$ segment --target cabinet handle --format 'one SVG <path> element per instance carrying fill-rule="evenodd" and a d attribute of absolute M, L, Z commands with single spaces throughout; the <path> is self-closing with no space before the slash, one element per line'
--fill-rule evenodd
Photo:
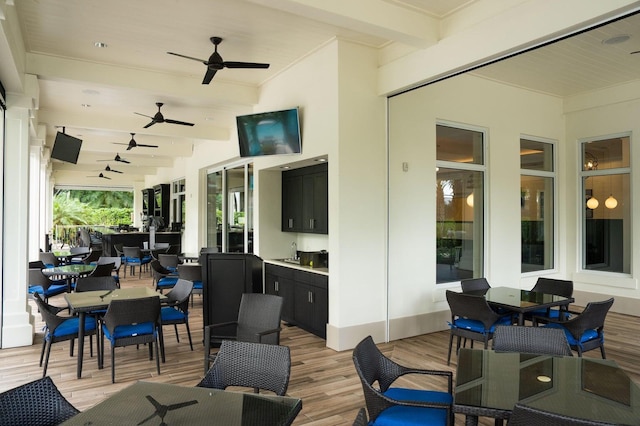
<path fill-rule="evenodd" d="M 308 294 L 308 302 L 310 303 L 314 303 L 313 300 L 313 292 L 309 291 Z"/>
<path fill-rule="evenodd" d="M 314 229 L 315 221 L 315 219 L 310 219 L 309 222 L 309 227 L 310 229 Z"/>
<path fill-rule="evenodd" d="M 274 288 L 277 293 L 279 290 L 279 283 L 280 282 L 276 281 L 274 283 Z"/>
<path fill-rule="evenodd" d="M 288 226 L 289 228 L 293 228 L 293 224 L 294 220 L 291 218 L 289 218 L 288 221 Z"/>

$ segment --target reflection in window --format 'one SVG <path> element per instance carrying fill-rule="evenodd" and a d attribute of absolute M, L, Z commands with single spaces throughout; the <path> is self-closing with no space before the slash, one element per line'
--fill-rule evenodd
<path fill-rule="evenodd" d="M 221 252 L 253 252 L 253 168 L 251 163 L 236 167 L 208 173 L 207 178 L 207 247 L 216 247 Z"/>
<path fill-rule="evenodd" d="M 458 281 L 462 279 L 483 276 L 484 216 L 484 176 L 485 170 L 483 165 L 484 135 L 481 131 L 456 128 L 437 124 L 436 134 L 437 140 L 436 204 L 436 282 L 440 283 Z"/>
<path fill-rule="evenodd" d="M 582 171 L 581 176 L 584 201 L 582 212 L 582 263 L 583 269 L 629 274 L 631 262 L 631 236 L 630 161 L 630 143 L 628 135 L 602 140 L 581 142 Z"/>
<path fill-rule="evenodd" d="M 554 269 L 554 182 L 555 181 L 553 144 L 544 142 L 520 139 L 521 186 L 520 195 L 521 217 L 521 272 L 527 272 Z"/>

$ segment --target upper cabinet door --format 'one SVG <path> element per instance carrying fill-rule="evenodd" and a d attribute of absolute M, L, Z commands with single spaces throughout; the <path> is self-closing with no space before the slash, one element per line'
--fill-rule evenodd
<path fill-rule="evenodd" d="M 324 234 L 328 234 L 328 164 L 314 166 L 283 172 L 282 183 L 282 232 L 300 232 Z"/>

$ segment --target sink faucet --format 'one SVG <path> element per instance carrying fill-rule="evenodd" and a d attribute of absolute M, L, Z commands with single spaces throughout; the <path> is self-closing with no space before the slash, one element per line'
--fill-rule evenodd
<path fill-rule="evenodd" d="M 298 259 L 297 250 L 297 245 L 295 241 L 291 243 L 291 247 L 292 253 L 291 257 L 293 260 L 297 260 Z"/>

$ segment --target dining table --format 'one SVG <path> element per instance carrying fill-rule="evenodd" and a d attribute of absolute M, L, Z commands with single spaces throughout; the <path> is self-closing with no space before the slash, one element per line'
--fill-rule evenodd
<path fill-rule="evenodd" d="M 66 280 L 69 293 L 73 288 L 73 283 L 77 278 L 89 275 L 95 269 L 95 265 L 75 264 L 68 264 L 70 265 L 65 265 L 42 269 L 43 274 L 49 277 L 56 277 Z"/>
<path fill-rule="evenodd" d="M 140 381 L 123 389 L 91 408 L 76 415 L 62 424 L 66 426 L 111 424 L 120 426 L 135 425 L 182 425 L 271 426 L 290 425 L 302 408 L 302 400 L 298 398 L 220 390 L 202 387 L 190 387 L 171 384 Z"/>
<path fill-rule="evenodd" d="M 519 403 L 542 410 L 566 416 L 623 425 L 640 425 L 640 388 L 614 361 L 583 357 L 559 357 L 512 352 L 497 352 L 490 350 L 462 348 L 459 353 L 454 396 L 454 412 L 466 415 L 465 425 L 477 425 L 479 416 L 507 420 L 515 404 Z"/>
<path fill-rule="evenodd" d="M 112 300 L 132 299 L 159 296 L 161 301 L 166 300 L 166 296 L 149 287 L 132 287 L 130 288 L 120 288 L 113 290 L 106 290 L 66 293 L 64 296 L 69 308 L 71 312 L 79 316 L 78 346 L 77 353 L 77 378 L 81 378 L 83 361 L 84 335 L 85 316 L 93 312 L 102 311 L 108 308 L 109 304 Z M 101 369 L 102 366 L 100 357 L 98 357 L 98 364 Z"/>
<path fill-rule="evenodd" d="M 526 313 L 556 307 L 566 310 L 570 304 L 574 302 L 574 298 L 570 297 L 565 297 L 552 294 L 532 291 L 509 287 L 492 287 L 488 289 L 469 291 L 468 294 L 475 294 L 484 296 L 490 306 L 511 312 L 518 315 L 518 325 L 524 325 L 524 318 Z"/>

